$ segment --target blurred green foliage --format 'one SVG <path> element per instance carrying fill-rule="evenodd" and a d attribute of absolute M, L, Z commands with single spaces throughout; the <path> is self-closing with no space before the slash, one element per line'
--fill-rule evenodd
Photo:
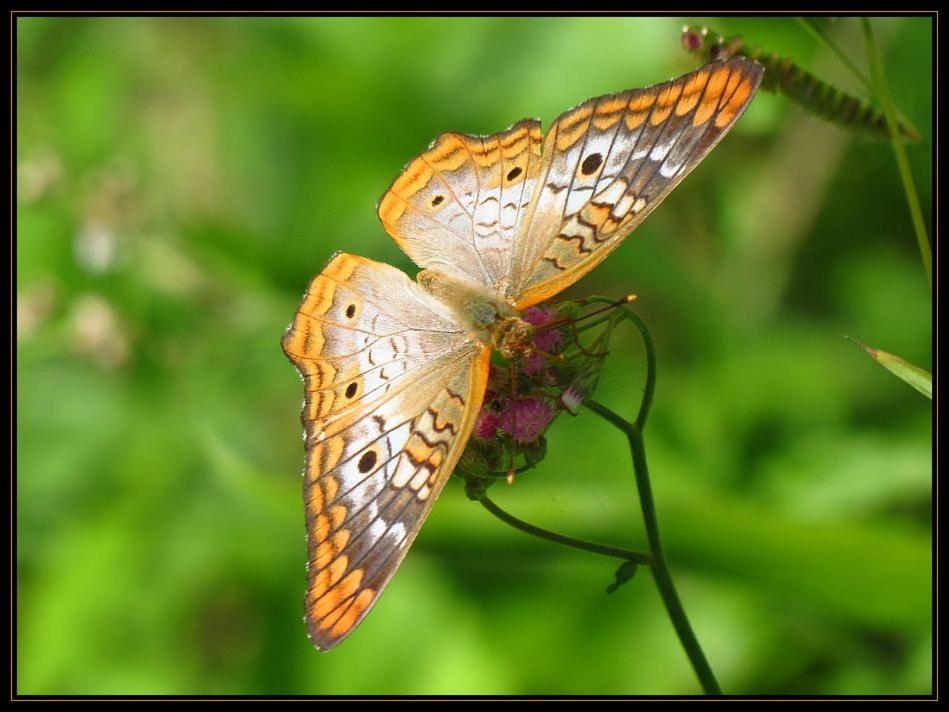
<path fill-rule="evenodd" d="M 299 381 L 278 343 L 309 280 L 338 248 L 415 270 L 377 224 L 374 203 L 405 163 L 442 130 L 491 133 L 530 115 L 549 121 L 586 97 L 660 81 L 696 67 L 678 43 L 683 18 L 343 18 L 145 19 L 18 18 L 17 23 L 17 686 L 20 693 L 695 693 L 699 688 L 647 575 L 607 596 L 616 562 L 532 540 L 496 521 L 449 483 L 401 570 L 364 625 L 327 655 L 310 647 L 302 621 L 305 559 Z M 931 303 L 891 148 L 819 122 L 777 95 L 760 95 L 730 135 L 621 248 L 567 294 L 639 294 L 637 306 L 658 339 L 659 381 L 647 441 L 660 524 L 684 604 L 724 690 L 736 693 L 929 693 L 931 689 L 931 405 L 843 340 L 846 333 L 931 369 Z M 546 461 L 493 496 L 517 516 L 569 534 L 641 549 L 644 541 L 625 440 L 589 413 L 555 422 Z M 895 104 L 931 140 L 931 20 L 888 18 L 874 22 Z M 827 81 L 866 98 L 851 74 L 792 19 L 711 19 L 703 22 L 788 56 Z M 634 333 L 618 334 L 597 398 L 630 415 L 638 402 L 644 358 Z M 865 58 L 858 20 L 820 20 L 821 26 L 863 67 Z M 931 212 L 931 156 L 925 147 L 910 146 L 910 157 L 926 214 Z"/>

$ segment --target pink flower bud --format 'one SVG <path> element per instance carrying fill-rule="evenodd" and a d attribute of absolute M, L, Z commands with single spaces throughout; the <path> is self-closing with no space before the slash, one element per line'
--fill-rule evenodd
<path fill-rule="evenodd" d="M 474 436 L 484 439 L 491 439 L 495 437 L 501 421 L 501 415 L 497 412 L 489 408 L 482 410 L 476 422 L 474 429 Z"/>
<path fill-rule="evenodd" d="M 695 52 L 702 48 L 703 40 L 700 33 L 691 29 L 686 29 L 681 36 L 682 47 L 688 51 Z"/>
<path fill-rule="evenodd" d="M 550 329 L 536 334 L 533 341 L 534 345 L 539 349 L 547 353 L 556 353 L 559 349 L 563 341 L 563 332 L 557 329 Z"/>
<path fill-rule="evenodd" d="M 558 313 L 553 309 L 534 306 L 526 309 L 522 312 L 521 317 L 526 321 L 534 326 L 541 326 L 553 321 L 557 318 Z"/>
<path fill-rule="evenodd" d="M 547 353 L 556 353 L 563 341 L 563 332 L 558 329 L 549 329 L 536 334 L 533 341 L 536 348 Z M 526 321 L 537 327 L 543 326 L 556 321 L 559 317 L 559 313 L 554 309 L 534 306 L 524 310 L 521 316 Z"/>
<path fill-rule="evenodd" d="M 548 359 L 545 354 L 534 352 L 525 358 L 521 367 L 521 372 L 530 376 L 538 375 L 546 368 Z"/>
<path fill-rule="evenodd" d="M 586 389 L 582 388 L 577 384 L 570 384 L 562 393 L 560 398 L 562 406 L 572 415 L 577 415 L 583 402 L 589 394 Z"/>

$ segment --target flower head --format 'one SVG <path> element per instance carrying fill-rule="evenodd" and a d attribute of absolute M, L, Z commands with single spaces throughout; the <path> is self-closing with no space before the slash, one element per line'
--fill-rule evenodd
<path fill-rule="evenodd" d="M 546 401 L 538 398 L 519 398 L 508 401 L 507 406 L 501 413 L 499 423 L 499 428 L 508 433 L 518 442 L 523 444 L 536 442 L 553 420 L 555 413 L 553 406 Z"/>
<path fill-rule="evenodd" d="M 530 349 L 505 364 L 491 364 L 485 397 L 473 429 L 473 437 L 460 463 L 468 476 L 494 478 L 532 467 L 542 460 L 546 453 L 545 432 L 561 411 L 576 415 L 582 403 L 594 391 L 610 336 L 606 332 L 587 347 L 580 343 L 577 331 L 563 328 L 563 323 L 580 316 L 580 305 L 565 301 L 556 307 L 536 306 L 524 310 L 519 316 L 535 328 Z"/>
<path fill-rule="evenodd" d="M 548 357 L 545 353 L 534 352 L 527 356 L 523 361 L 521 368 L 521 372 L 529 376 L 535 376 L 541 374 L 548 365 Z"/>
<path fill-rule="evenodd" d="M 498 412 L 490 408 L 486 408 L 481 411 L 474 427 L 474 435 L 483 439 L 490 439 L 495 437 L 502 418 Z"/>
<path fill-rule="evenodd" d="M 536 332 L 533 341 L 534 345 L 539 351 L 555 355 L 564 342 L 564 333 L 558 329 L 547 329 Z M 527 308 L 522 314 L 522 318 L 534 326 L 539 328 L 555 322 L 561 315 L 553 308 L 534 307 Z"/>
<path fill-rule="evenodd" d="M 554 354 L 558 352 L 564 340 L 563 331 L 556 329 L 550 329 L 535 334 L 533 343 L 539 350 L 550 354 Z"/>
<path fill-rule="evenodd" d="M 533 306 L 527 308 L 521 313 L 521 317 L 526 321 L 534 326 L 542 326 L 555 320 L 558 316 L 558 312 L 554 308 Z"/>

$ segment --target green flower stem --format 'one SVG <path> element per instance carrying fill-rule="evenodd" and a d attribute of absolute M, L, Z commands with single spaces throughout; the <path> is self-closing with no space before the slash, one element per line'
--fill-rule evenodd
<path fill-rule="evenodd" d="M 871 71 L 877 94 L 883 109 L 903 186 L 917 239 L 919 249 L 930 290 L 932 285 L 931 247 L 918 195 L 903 142 L 900 133 L 895 110 L 883 72 L 881 58 L 869 18 L 863 18 L 863 27 Z"/>
<path fill-rule="evenodd" d="M 502 509 L 485 494 L 477 501 L 492 514 L 505 523 L 525 533 L 565 546 L 602 555 L 647 565 L 652 565 L 652 559 L 649 554 L 619 548 L 566 536 L 532 525 L 517 518 Z"/>
<path fill-rule="evenodd" d="M 636 314 L 627 308 L 622 311 L 623 317 L 633 322 L 641 334 L 646 352 L 647 369 L 643 397 L 635 423 L 630 423 L 608 408 L 597 402 L 589 399 L 583 405 L 623 432 L 629 441 L 633 462 L 636 481 L 648 543 L 653 562 L 650 568 L 658 590 L 674 628 L 698 678 L 706 694 L 721 695 L 722 691 L 692 628 L 677 592 L 663 553 L 649 476 L 643 437 L 643 432 L 654 395 L 656 378 L 656 356 L 654 343 L 645 322 Z"/>
<path fill-rule="evenodd" d="M 871 82 L 851 61 L 837 44 L 811 18 L 797 18 L 798 22 L 825 47 L 831 51 L 863 85 L 871 97 L 876 97 L 879 102 L 879 93 Z M 894 104 L 893 108 L 894 116 L 898 122 L 898 130 L 901 136 L 910 135 L 923 146 L 928 145 L 920 135 L 918 130 L 904 114 L 898 111 Z"/>
<path fill-rule="evenodd" d="M 590 297 L 583 303 L 607 303 L 617 307 L 617 311 L 608 317 L 610 330 L 620 320 L 630 320 L 639 331 L 644 344 L 647 368 L 642 400 L 635 422 L 631 423 L 601 404 L 589 399 L 583 405 L 622 431 L 627 437 L 631 450 L 637 487 L 650 551 L 645 554 L 569 537 L 537 527 L 514 517 L 496 505 L 475 480 L 466 479 L 468 496 L 480 502 L 485 509 L 505 523 L 523 532 L 562 545 L 649 566 L 661 598 L 680 641 L 705 693 L 711 695 L 723 694 L 692 628 L 677 592 L 663 554 L 647 465 L 643 433 L 654 396 L 656 381 L 656 355 L 654 342 L 643 319 L 627 307 L 605 297 Z"/>
<path fill-rule="evenodd" d="M 662 550 L 654 502 L 652 495 L 641 428 L 628 422 L 606 407 L 592 400 L 587 400 L 585 406 L 615 426 L 626 434 L 631 449 L 638 492 L 649 546 L 653 561 L 650 570 L 674 628 L 705 693 L 712 695 L 721 695 L 722 691 L 696 637 L 677 592 Z"/>

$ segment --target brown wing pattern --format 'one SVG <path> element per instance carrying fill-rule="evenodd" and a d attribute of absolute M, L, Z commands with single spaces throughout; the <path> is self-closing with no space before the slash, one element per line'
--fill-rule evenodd
<path fill-rule="evenodd" d="M 300 309 L 283 340 L 283 348 L 302 374 L 307 388 L 302 417 L 305 430 L 306 458 L 304 477 L 309 555 L 306 618 L 310 637 L 317 647 L 326 651 L 345 637 L 365 616 L 397 568 L 465 446 L 485 390 L 488 351 L 466 333 L 449 311 L 394 267 L 341 253 L 313 280 Z"/>

